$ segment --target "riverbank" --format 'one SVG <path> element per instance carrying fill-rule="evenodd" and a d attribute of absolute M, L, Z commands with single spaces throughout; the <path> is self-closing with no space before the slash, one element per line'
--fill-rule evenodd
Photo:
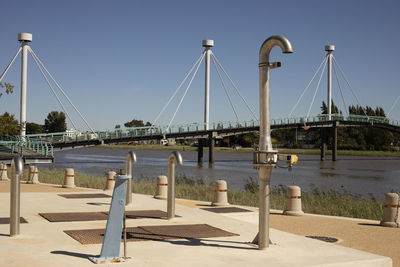
<path fill-rule="evenodd" d="M 113 148 L 122 149 L 145 150 L 166 150 L 189 151 L 197 151 L 197 147 L 191 146 L 171 145 L 167 146 L 159 145 L 135 145 L 120 144 L 116 145 L 105 145 L 93 146 L 96 148 Z M 370 151 L 348 150 L 338 150 L 338 156 L 354 156 L 377 157 L 400 157 L 400 151 Z M 291 149 L 281 148 L 278 149 L 279 153 L 286 154 L 309 155 L 320 155 L 320 149 Z M 227 147 L 214 147 L 215 151 L 226 152 L 234 152 L 249 153 L 253 152 L 253 148 L 239 148 L 235 149 Z M 327 150 L 325 155 L 331 155 L 331 150 Z M 204 147 L 204 151 L 208 151 L 208 147 Z"/>
<path fill-rule="evenodd" d="M 356 196 L 344 191 L 338 192 L 331 190 L 327 192 L 320 192 L 317 188 L 309 192 L 302 192 L 302 201 L 303 211 L 308 213 L 378 220 L 382 219 L 382 203 L 373 198 L 369 198 L 358 195 Z M 213 184 L 207 184 L 201 179 L 197 180 L 186 176 L 181 176 L 176 178 L 176 197 L 186 199 L 205 201 L 211 202 L 213 200 L 214 190 Z M 250 179 L 246 185 L 246 190 L 242 190 L 228 189 L 228 201 L 232 204 L 256 207 L 258 206 L 258 184 L 254 181 Z M 97 189 L 104 189 L 106 184 L 106 177 L 92 176 L 75 172 L 75 184 L 79 187 L 83 187 Z M 41 169 L 39 175 L 40 182 L 59 185 L 63 184 L 64 178 L 64 172 L 56 169 Z M 154 195 L 156 187 L 156 182 L 155 178 L 138 178 L 133 184 L 133 192 L 143 194 Z M 278 186 L 271 189 L 271 208 L 280 210 L 284 209 L 286 198 L 286 186 Z M 26 170 L 22 180 L 29 179 Z"/>

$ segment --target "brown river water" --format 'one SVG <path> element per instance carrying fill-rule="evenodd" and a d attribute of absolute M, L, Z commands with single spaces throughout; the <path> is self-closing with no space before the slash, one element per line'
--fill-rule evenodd
<path fill-rule="evenodd" d="M 271 186 L 284 185 L 299 185 L 304 191 L 309 191 L 313 188 L 317 188 L 322 191 L 335 190 L 339 192 L 345 190 L 353 194 L 360 194 L 366 196 L 372 195 L 381 201 L 386 193 L 391 191 L 400 192 L 400 158 L 392 158 L 339 156 L 336 162 L 329 160 L 321 162 L 318 155 L 299 155 L 299 162 L 289 171 L 283 168 L 274 168 L 271 177 Z M 204 160 L 203 167 L 197 167 L 197 151 L 180 151 L 185 165 L 176 167 L 176 174 L 198 179 L 202 177 L 205 182 L 210 182 L 220 179 L 226 180 L 229 188 L 244 189 L 244 185 L 250 177 L 257 181 L 258 177 L 257 170 L 252 168 L 252 153 L 228 152 L 215 152 L 215 162 L 212 168 L 208 166 L 208 152 L 204 153 Z M 125 167 L 125 159 L 128 149 L 89 148 L 78 148 L 69 150 L 55 151 L 55 164 L 43 164 L 42 167 L 48 167 L 52 166 L 58 169 L 63 169 L 67 167 L 72 167 L 78 172 L 105 177 L 105 173 L 110 170 L 117 170 Z M 156 177 L 161 174 L 167 175 L 167 159 L 171 151 L 165 150 L 134 150 L 138 160 L 133 169 L 133 175 L 136 179 L 142 177 Z"/>

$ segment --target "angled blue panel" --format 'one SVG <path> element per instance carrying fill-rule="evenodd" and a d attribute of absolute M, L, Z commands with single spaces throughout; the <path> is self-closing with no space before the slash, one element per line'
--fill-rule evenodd
<path fill-rule="evenodd" d="M 125 200 L 127 187 L 127 183 L 128 179 L 131 179 L 131 175 L 116 175 L 115 178 L 116 179 L 108 218 L 100 256 L 98 257 L 90 257 L 89 259 L 95 263 L 103 263 L 113 261 L 120 261 L 120 253 L 121 239 L 123 224 L 123 220 L 125 205 Z"/>

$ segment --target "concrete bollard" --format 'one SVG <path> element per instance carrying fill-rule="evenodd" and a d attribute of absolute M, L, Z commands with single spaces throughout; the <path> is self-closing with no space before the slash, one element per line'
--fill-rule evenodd
<path fill-rule="evenodd" d="M 0 181 L 8 181 L 10 180 L 7 175 L 7 165 L 4 163 L 0 163 Z"/>
<path fill-rule="evenodd" d="M 38 184 L 40 183 L 38 177 L 38 170 L 37 166 L 29 166 L 29 179 L 27 183 L 30 184 Z"/>
<path fill-rule="evenodd" d="M 115 180 L 114 176 L 116 175 L 116 172 L 112 171 L 108 171 L 106 177 L 107 178 L 106 182 L 106 186 L 105 190 L 113 190 L 115 185 Z"/>
<path fill-rule="evenodd" d="M 159 199 L 163 199 L 163 200 L 167 199 L 168 193 L 168 180 L 167 176 L 161 175 L 157 177 L 157 186 L 154 198 Z"/>
<path fill-rule="evenodd" d="M 400 206 L 399 195 L 396 193 L 386 193 L 385 197 L 383 214 L 383 218 L 380 224 L 385 227 L 400 227 L 400 218 L 399 220 L 400 212 L 399 208 L 400 210 L 399 204 Z"/>
<path fill-rule="evenodd" d="M 304 214 L 302 210 L 301 197 L 301 190 L 299 186 L 288 186 L 287 191 L 287 197 L 285 206 L 285 210 L 283 212 L 284 215 L 300 216 Z"/>
<path fill-rule="evenodd" d="M 212 206 L 225 206 L 229 205 L 228 201 L 227 192 L 227 184 L 225 180 L 217 180 L 214 194 L 214 201 L 212 202 Z"/>
<path fill-rule="evenodd" d="M 68 188 L 75 188 L 74 179 L 74 169 L 72 168 L 66 168 L 65 171 L 64 185 L 61 187 Z"/>

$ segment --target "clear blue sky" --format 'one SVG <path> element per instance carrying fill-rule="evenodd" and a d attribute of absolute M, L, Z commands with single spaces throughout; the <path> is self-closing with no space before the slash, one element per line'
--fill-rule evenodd
<path fill-rule="evenodd" d="M 400 75 L 400 56 L 398 52 L 400 40 L 400 1 L 371 1 L 325 0 L 283 1 L 110 1 L 6 1 L 1 2 L 0 31 L 0 72 L 4 69 L 18 48 L 17 32 L 28 32 L 33 34 L 32 48 L 94 128 L 99 129 L 113 128 L 134 118 L 146 121 L 152 121 L 203 50 L 200 42 L 204 39 L 212 39 L 216 42 L 213 51 L 258 115 L 258 52 L 263 41 L 271 35 L 279 34 L 287 37 L 291 42 L 295 52 L 289 55 L 282 55 L 279 48 L 273 48 L 270 60 L 282 62 L 282 68 L 271 70 L 272 117 L 286 117 L 325 56 L 324 45 L 331 44 L 337 46 L 334 55 L 346 74 L 362 105 L 381 106 L 387 111 L 400 93 L 398 79 Z M 29 60 L 27 120 L 43 124 L 48 113 L 53 110 L 61 110 L 30 56 Z M 204 99 L 204 68 L 202 65 L 174 122 L 202 122 Z M 234 120 L 234 116 L 214 69 L 211 74 L 211 121 Z M 4 95 L 0 99 L 0 113 L 7 111 L 19 117 L 20 60 L 18 59 L 3 81 L 16 85 L 14 95 Z M 294 115 L 305 115 L 316 87 L 314 82 Z M 322 101 L 326 99 L 326 80 L 324 76 L 311 113 L 317 114 Z M 240 119 L 251 119 L 250 114 L 231 89 L 231 94 L 238 109 Z M 341 80 L 347 104 L 357 104 L 345 83 Z M 335 81 L 333 97 L 340 109 L 344 109 Z M 174 108 L 169 108 L 161 119 L 161 123 L 167 123 L 173 114 Z M 400 120 L 400 104 L 392 111 L 391 118 Z M 172 103 L 175 108 L 179 99 Z"/>

